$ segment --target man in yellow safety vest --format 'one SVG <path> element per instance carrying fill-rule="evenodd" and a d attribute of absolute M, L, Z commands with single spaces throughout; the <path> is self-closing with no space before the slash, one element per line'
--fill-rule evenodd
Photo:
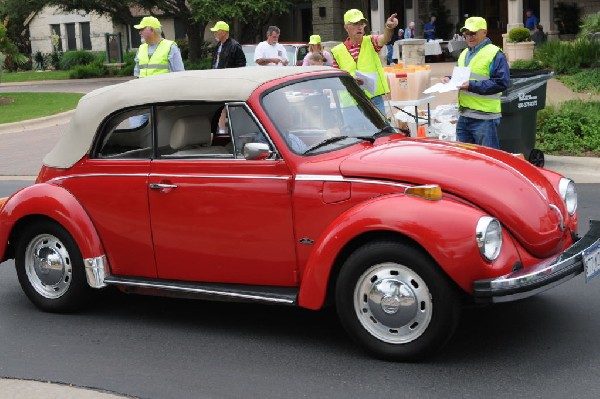
<path fill-rule="evenodd" d="M 386 115 L 383 97 L 389 90 L 385 74 L 378 53 L 385 44 L 390 41 L 398 22 L 395 12 L 386 20 L 384 35 L 365 35 L 367 21 L 360 10 L 350 9 L 344 15 L 344 28 L 348 34 L 348 39 L 331 49 L 334 60 L 333 67 L 349 72 L 356 79 L 358 84 L 362 86 L 365 82 L 356 76 L 357 71 L 367 75 L 376 76 L 373 92 L 364 89 L 365 93 L 383 114 Z"/>
<path fill-rule="evenodd" d="M 499 149 L 499 141 L 496 129 L 500 123 L 501 113 L 501 93 L 510 85 L 510 72 L 507 60 L 500 48 L 492 44 L 487 35 L 487 24 L 484 18 L 478 17 L 469 17 L 461 31 L 466 39 L 468 48 L 464 49 L 459 58 L 457 65 L 461 67 L 468 66 L 470 70 L 470 79 L 459 87 L 458 102 L 460 115 L 456 127 L 457 141 L 472 143 Z M 444 77 L 441 82 L 447 83 L 450 78 Z"/>
<path fill-rule="evenodd" d="M 184 71 L 184 67 L 180 51 L 177 45 L 174 41 L 163 39 L 161 35 L 162 30 L 161 25 L 158 19 L 154 17 L 144 17 L 139 24 L 133 26 L 138 29 L 143 42 L 140 46 L 136 55 L 135 60 L 134 76 L 141 78 L 172 72 Z"/>

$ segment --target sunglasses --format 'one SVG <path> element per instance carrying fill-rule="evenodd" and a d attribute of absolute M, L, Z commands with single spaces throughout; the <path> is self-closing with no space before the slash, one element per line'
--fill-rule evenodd
<path fill-rule="evenodd" d="M 464 31 L 463 34 L 463 36 L 474 36 L 476 35 L 478 31 L 476 32 Z"/>

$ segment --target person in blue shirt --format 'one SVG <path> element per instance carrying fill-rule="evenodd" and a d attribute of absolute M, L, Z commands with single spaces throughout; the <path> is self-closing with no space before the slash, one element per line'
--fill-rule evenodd
<path fill-rule="evenodd" d="M 532 9 L 527 9 L 526 12 L 526 16 L 525 27 L 531 31 L 533 32 L 536 28 L 539 23 L 539 22 L 537 18 L 533 13 Z"/>
<path fill-rule="evenodd" d="M 436 37 L 436 28 L 435 21 L 436 23 L 436 18 L 435 16 L 431 16 L 430 21 L 424 25 L 424 38 L 429 41 L 430 40 L 434 40 Z"/>
<path fill-rule="evenodd" d="M 510 72 L 507 60 L 503 53 L 487 36 L 487 24 L 484 18 L 478 17 L 470 17 L 465 21 L 465 25 L 461 30 L 466 39 L 468 48 L 463 50 L 458 61 L 458 66 L 466 66 L 471 68 L 471 74 L 470 79 L 459 87 L 459 119 L 456 127 L 457 141 L 472 143 L 499 149 L 499 140 L 497 134 L 497 128 L 500 123 L 501 113 L 500 98 L 502 91 L 506 90 L 510 83 Z M 449 83 L 450 77 L 445 77 L 440 80 L 444 83 Z"/>

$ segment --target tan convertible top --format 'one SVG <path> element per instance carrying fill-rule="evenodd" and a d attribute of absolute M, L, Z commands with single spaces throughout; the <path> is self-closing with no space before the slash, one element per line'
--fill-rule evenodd
<path fill-rule="evenodd" d="M 90 151 L 95 133 L 102 120 L 112 113 L 121 109 L 138 105 L 179 101 L 246 101 L 254 90 L 266 82 L 292 75 L 332 69 L 328 67 L 263 67 L 258 66 L 230 69 L 200 70 L 172 73 L 141 79 L 136 79 L 125 83 L 109 86 L 95 90 L 81 98 L 69 125 L 55 146 L 46 156 L 42 162 L 47 166 L 61 168 L 69 168 Z"/>

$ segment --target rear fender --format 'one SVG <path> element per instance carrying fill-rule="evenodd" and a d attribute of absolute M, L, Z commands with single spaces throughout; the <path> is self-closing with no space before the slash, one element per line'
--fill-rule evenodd
<path fill-rule="evenodd" d="M 312 309 L 320 309 L 324 304 L 333 268 L 344 248 L 353 252 L 356 239 L 364 235 L 379 232 L 391 233 L 408 238 L 424 249 L 463 290 L 471 293 L 473 281 L 482 275 L 495 275 L 502 271 L 510 270 L 519 258 L 518 253 L 508 233 L 504 231 L 505 244 L 499 258 L 493 263 L 485 262 L 479 252 L 475 238 L 475 229 L 480 217 L 486 214 L 480 210 L 448 199 L 433 201 L 401 194 L 394 194 L 366 201 L 350 209 L 334 220 L 315 243 L 315 247 L 308 259 L 303 275 L 298 300 L 298 305 Z"/>
<path fill-rule="evenodd" d="M 65 228 L 72 236 L 76 242 L 84 259 L 98 257 L 104 255 L 104 250 L 99 236 L 89 216 L 80 204 L 71 193 L 61 187 L 45 183 L 41 183 L 24 188 L 8 199 L 0 211 L 0 251 L 1 259 L 5 260 L 7 256 L 7 244 L 15 226 L 28 217 L 46 217 L 52 219 Z"/>

